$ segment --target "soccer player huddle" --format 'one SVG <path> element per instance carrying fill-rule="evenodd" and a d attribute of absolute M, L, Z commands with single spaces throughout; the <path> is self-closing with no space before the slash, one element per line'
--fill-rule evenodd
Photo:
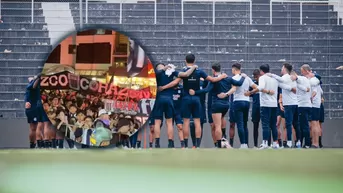
<path fill-rule="evenodd" d="M 324 120 L 323 97 L 323 91 L 321 87 L 321 77 L 313 72 L 308 64 L 303 64 L 300 69 L 301 76 L 297 74 L 291 64 L 284 63 L 281 70 L 282 76 L 270 73 L 270 68 L 268 64 L 264 64 L 253 71 L 253 80 L 242 72 L 242 66 L 239 62 L 232 65 L 232 78 L 222 71 L 220 63 L 212 63 L 212 76 L 208 75 L 195 64 L 195 58 L 194 54 L 188 54 L 185 59 L 186 65 L 181 71 L 177 71 L 174 65 L 156 64 L 156 78 L 158 90 L 153 111 L 149 118 L 150 132 L 150 148 L 155 142 L 155 148 L 160 148 L 160 133 L 163 120 L 167 124 L 168 148 L 174 148 L 174 123 L 176 124 L 182 148 L 188 148 L 188 140 L 191 132 L 192 144 L 193 148 L 200 148 L 203 131 L 203 126 L 207 119 L 211 126 L 211 132 L 215 148 L 229 148 L 233 146 L 236 125 L 241 149 L 248 148 L 249 137 L 248 122 L 250 103 L 252 97 L 252 115 L 254 143 L 255 148 L 263 149 L 272 148 L 276 149 L 283 148 L 317 148 L 322 147 L 321 139 L 322 131 L 321 124 Z M 230 141 L 226 140 L 226 120 L 225 115 L 229 113 L 230 127 L 229 134 Z M 259 127 L 260 121 L 262 126 L 262 144 L 258 145 Z M 207 95 L 207 109 L 205 103 L 206 93 Z M 283 132 L 280 130 L 283 125 Z"/>

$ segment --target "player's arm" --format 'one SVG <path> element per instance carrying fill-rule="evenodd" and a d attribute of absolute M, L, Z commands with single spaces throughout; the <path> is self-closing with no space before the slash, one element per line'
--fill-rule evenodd
<path fill-rule="evenodd" d="M 297 88 L 300 90 L 304 91 L 305 92 L 310 92 L 310 88 L 305 86 L 306 85 L 297 84 Z"/>
<path fill-rule="evenodd" d="M 236 92 L 237 88 L 236 86 L 232 86 L 230 90 L 226 93 L 226 96 L 230 96 L 231 95 L 235 92 Z"/>
<path fill-rule="evenodd" d="M 155 72 L 156 76 L 162 73 L 165 73 L 166 70 L 170 68 L 171 67 L 167 65 L 163 67 L 164 68 L 158 69 L 156 67 Z"/>
<path fill-rule="evenodd" d="M 311 84 L 312 96 L 312 98 L 316 96 L 317 93 L 320 92 L 322 93 L 322 90 L 320 85 L 316 85 L 312 86 Z"/>
<path fill-rule="evenodd" d="M 310 87 L 307 87 L 305 80 L 302 78 L 297 77 L 296 80 L 297 84 L 297 88 L 300 90 L 305 91 L 303 92 L 308 92 L 310 91 Z"/>
<path fill-rule="evenodd" d="M 222 99 L 228 97 L 234 93 L 237 89 L 237 87 L 236 86 L 232 86 L 230 90 L 229 91 L 225 93 L 223 92 L 218 94 L 217 97 Z"/>
<path fill-rule="evenodd" d="M 254 84 L 249 87 L 249 92 L 248 90 L 245 94 L 245 96 L 248 96 L 253 97 L 258 91 L 259 93 L 258 86 L 259 85 Z M 261 92 L 273 95 L 274 93 L 274 91 L 263 89 L 262 90 Z"/>
<path fill-rule="evenodd" d="M 213 89 L 213 85 L 210 81 L 205 88 L 206 89 L 202 89 L 195 91 L 195 95 L 199 95 L 204 94 L 209 92 Z"/>
<path fill-rule="evenodd" d="M 269 73 L 266 74 L 266 75 L 275 79 L 280 83 L 284 83 L 288 81 L 285 77 L 281 77 L 275 74 Z"/>
<path fill-rule="evenodd" d="M 181 78 L 189 77 L 194 71 L 198 66 L 196 65 L 191 66 L 186 72 L 178 72 L 174 71 L 177 73 L 176 76 L 176 77 Z"/>
<path fill-rule="evenodd" d="M 285 90 L 292 91 L 294 92 L 296 89 L 297 88 L 292 88 L 290 85 L 282 83 L 277 84 L 279 85 L 279 87 Z"/>
<path fill-rule="evenodd" d="M 26 92 L 24 96 L 24 101 L 27 103 L 29 103 L 29 99 L 30 97 L 28 92 Z"/>
<path fill-rule="evenodd" d="M 279 101 L 278 101 L 281 111 L 284 111 L 284 108 L 282 100 L 282 93 L 279 93 Z"/>
<path fill-rule="evenodd" d="M 181 78 L 177 78 L 175 79 L 171 82 L 166 85 L 162 86 L 161 85 L 158 89 L 159 91 L 163 91 L 163 90 L 171 88 L 176 86 L 181 80 Z"/>
<path fill-rule="evenodd" d="M 37 75 L 37 78 L 35 80 L 35 81 L 33 85 L 33 89 L 36 89 L 40 83 L 41 79 L 41 74 Z"/>
<path fill-rule="evenodd" d="M 204 72 L 202 70 L 201 75 L 201 77 L 206 80 L 213 83 L 216 82 L 217 82 L 225 78 L 227 78 L 227 75 L 224 73 L 223 72 L 220 76 L 216 77 L 209 76 Z"/>
<path fill-rule="evenodd" d="M 273 95 L 275 91 L 265 89 L 266 83 L 264 77 L 260 77 L 259 80 L 259 85 L 254 84 L 250 86 L 253 88 L 251 92 L 250 90 L 250 93 L 255 93 L 260 92 L 269 94 Z"/>
<path fill-rule="evenodd" d="M 251 87 L 249 87 L 249 91 L 245 93 L 245 96 L 248 96 L 253 97 L 256 93 L 251 92 L 253 91 L 253 88 Z"/>
<path fill-rule="evenodd" d="M 285 90 L 292 91 L 293 89 L 293 91 L 297 88 L 292 88 L 289 84 L 285 84 L 292 81 L 293 80 L 291 80 L 287 77 L 285 76 L 281 77 L 277 75 L 273 74 L 270 74 L 272 78 L 276 79 L 279 83 L 279 85 L 278 83 L 279 87 Z"/>
<path fill-rule="evenodd" d="M 305 92 L 309 92 L 310 90 L 310 86 L 306 84 L 306 82 L 301 78 L 297 78 L 297 87 L 298 89 L 303 91 Z"/>
<path fill-rule="evenodd" d="M 311 94 L 312 99 L 317 95 L 317 91 L 315 90 L 318 90 L 314 87 L 312 90 L 312 96 Z"/>
<path fill-rule="evenodd" d="M 231 77 L 230 78 L 231 84 L 235 86 L 240 86 L 244 83 L 245 77 L 242 76 L 240 80 L 238 80 L 238 81 L 234 79 Z"/>

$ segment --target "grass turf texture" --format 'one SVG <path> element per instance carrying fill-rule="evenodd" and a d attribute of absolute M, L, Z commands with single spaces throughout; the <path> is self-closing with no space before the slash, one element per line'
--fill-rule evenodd
<path fill-rule="evenodd" d="M 300 150 L 296 149 L 284 150 L 256 150 L 198 149 L 194 150 L 190 149 L 185 150 L 177 149 L 154 149 L 152 150 L 96 150 L 90 151 L 76 150 L 6 150 L 0 151 L 0 192 L 13 193 L 56 193 L 79 192 L 83 193 L 112 192 L 118 191 L 123 192 L 138 192 L 143 193 L 147 192 L 198 193 L 210 193 L 218 191 L 264 193 L 274 192 L 295 193 L 318 193 L 343 192 L 343 150 L 338 149 L 332 150 Z"/>

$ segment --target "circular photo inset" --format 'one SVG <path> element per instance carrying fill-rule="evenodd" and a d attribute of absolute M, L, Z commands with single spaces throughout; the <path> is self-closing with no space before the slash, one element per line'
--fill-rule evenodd
<path fill-rule="evenodd" d="M 44 109 L 50 121 L 49 137 L 58 148 L 76 148 L 80 143 L 82 148 L 99 147 L 117 147 L 128 142 L 130 137 L 134 134 L 145 124 L 153 107 L 156 95 L 156 80 L 153 66 L 142 48 L 127 36 L 112 30 L 96 29 L 73 33 L 56 46 L 45 63 L 41 77 L 41 93 Z"/>

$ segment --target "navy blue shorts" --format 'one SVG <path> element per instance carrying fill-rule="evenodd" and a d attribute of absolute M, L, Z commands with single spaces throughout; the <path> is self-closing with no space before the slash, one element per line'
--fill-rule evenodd
<path fill-rule="evenodd" d="M 324 122 L 325 118 L 325 116 L 324 107 L 323 102 L 320 107 L 320 115 L 319 122 L 322 123 Z"/>
<path fill-rule="evenodd" d="M 29 108 L 31 109 L 26 109 L 25 112 L 27 118 L 27 122 L 30 123 L 35 123 L 39 122 L 36 120 L 38 120 L 37 117 L 37 109 L 35 108 Z"/>
<path fill-rule="evenodd" d="M 319 121 L 320 117 L 320 108 L 316 108 L 312 107 L 310 116 L 310 120 L 313 121 Z"/>
<path fill-rule="evenodd" d="M 37 108 L 37 122 L 48 122 L 50 121 L 43 107 L 44 106 L 40 106 L 38 107 Z"/>
<path fill-rule="evenodd" d="M 177 112 L 174 114 L 173 121 L 174 121 L 176 125 L 181 124 L 183 124 L 183 120 L 181 114 L 181 112 Z"/>
<path fill-rule="evenodd" d="M 149 126 L 151 126 L 155 125 L 155 119 L 152 117 L 150 117 L 148 123 L 149 121 Z M 161 120 L 161 128 L 163 125 L 163 117 Z"/>
<path fill-rule="evenodd" d="M 190 120 L 191 116 L 194 118 L 201 118 L 202 111 L 202 107 L 200 101 L 200 97 L 198 96 L 186 96 L 182 98 L 182 117 Z"/>
<path fill-rule="evenodd" d="M 153 126 L 155 123 L 154 118 L 149 118 L 148 122 L 149 124 L 149 126 Z"/>
<path fill-rule="evenodd" d="M 260 106 L 254 106 L 253 104 L 252 109 L 251 117 L 252 117 L 251 121 L 254 122 L 260 122 Z"/>
<path fill-rule="evenodd" d="M 222 115 L 222 117 L 224 117 L 228 111 L 230 106 L 229 104 L 221 103 L 212 103 L 211 110 L 213 114 L 217 113 L 221 113 Z"/>
<path fill-rule="evenodd" d="M 231 123 L 235 123 L 236 122 L 235 119 L 234 111 L 233 102 L 230 104 L 229 115 L 229 122 Z"/>
<path fill-rule="evenodd" d="M 173 121 L 176 125 L 181 124 L 183 124 L 183 120 L 181 115 L 181 111 L 182 105 L 175 105 L 174 103 L 174 110 Z"/>
<path fill-rule="evenodd" d="M 154 107 L 154 111 L 155 117 L 153 118 L 162 120 L 164 113 L 164 117 L 167 119 L 173 118 L 174 114 L 174 107 L 172 98 L 168 96 L 160 96 L 158 100 L 156 100 Z"/>
<path fill-rule="evenodd" d="M 277 116 L 282 116 L 280 117 L 285 118 L 284 111 L 282 111 L 279 104 L 278 103 L 277 112 Z"/>

